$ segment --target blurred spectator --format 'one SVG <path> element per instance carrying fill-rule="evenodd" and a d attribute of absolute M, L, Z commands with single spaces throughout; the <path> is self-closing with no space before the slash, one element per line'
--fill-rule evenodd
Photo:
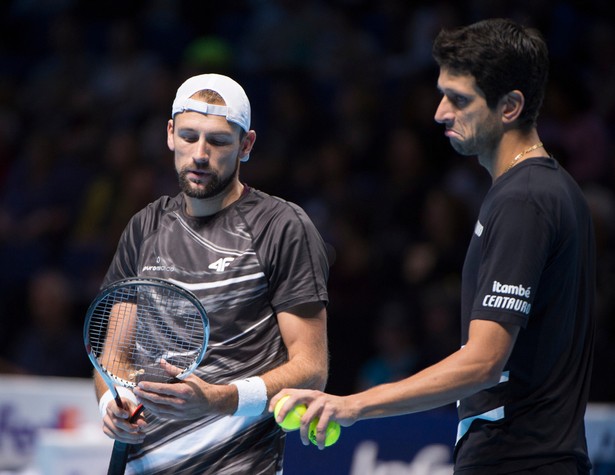
<path fill-rule="evenodd" d="M 405 279 L 408 285 L 413 286 L 425 287 L 439 282 L 443 284 L 453 278 L 456 282 L 465 257 L 465 249 L 471 236 L 471 222 L 468 216 L 464 203 L 446 190 L 442 189 L 434 189 L 427 192 L 424 204 L 421 210 L 421 235 L 416 241 L 408 244 L 404 257 L 403 267 Z"/>
<path fill-rule="evenodd" d="M 332 228 L 327 231 L 335 252 L 335 260 L 331 269 L 329 284 L 330 302 L 328 308 L 329 320 L 328 327 L 329 347 L 331 358 L 330 376 L 328 384 L 333 392 L 342 393 L 351 390 L 356 383 L 358 363 L 369 357 L 372 327 L 371 323 L 381 304 L 382 300 L 386 298 L 378 281 L 378 275 L 374 266 L 373 254 L 368 237 L 361 224 L 342 214 L 341 216 L 332 215 L 331 224 Z"/>
<path fill-rule="evenodd" d="M 148 107 L 148 86 L 159 70 L 159 57 L 144 49 L 138 24 L 129 17 L 118 17 L 110 20 L 103 32 L 103 53 L 99 58 L 93 70 L 91 85 L 92 89 L 98 100 L 99 113 L 107 113 L 113 116 L 116 124 L 132 126 L 140 121 Z"/>
<path fill-rule="evenodd" d="M 590 56 L 587 71 L 586 85 L 589 90 L 596 111 L 604 120 L 608 121 L 611 135 L 615 129 L 615 90 L 612 86 L 615 82 L 615 28 L 612 17 L 598 15 L 592 18 L 593 22 L 587 28 L 588 37 L 586 51 Z M 611 179 L 615 178 L 612 174 Z"/>
<path fill-rule="evenodd" d="M 66 10 L 55 16 L 51 16 L 48 22 L 40 32 L 30 32 L 44 36 L 37 46 L 46 47 L 40 60 L 32 63 L 26 74 L 26 79 L 22 87 L 24 94 L 18 97 L 22 108 L 34 117 L 44 118 L 48 121 L 50 117 L 58 118 L 56 123 L 47 123 L 47 127 L 63 125 L 62 118 L 73 97 L 85 93 L 93 71 L 93 64 L 90 52 L 86 47 L 83 25 L 77 15 L 71 10 Z"/>
<path fill-rule="evenodd" d="M 392 55 L 388 63 L 389 72 L 394 75 L 401 74 L 405 75 L 419 73 L 426 69 L 433 67 L 433 59 L 431 53 L 432 44 L 435 37 L 442 28 L 454 26 L 459 21 L 458 4 L 448 1 L 437 0 L 430 2 L 421 2 L 407 12 L 407 21 L 403 39 L 404 52 L 399 55 Z"/>
<path fill-rule="evenodd" d="M 61 159 L 55 142 L 51 134 L 34 129 L 22 149 L 21 154 L 14 162 L 8 173 L 5 185 L 0 193 L 0 260 L 5 267 L 12 270 L 1 274 L 0 283 L 3 292 L 9 292 L 17 287 L 23 286 L 32 273 L 44 265 L 52 263 L 60 252 L 74 216 L 80 187 L 77 170 L 74 165 Z"/>
<path fill-rule="evenodd" d="M 444 279 L 424 288 L 419 296 L 420 338 L 420 358 L 418 365 L 421 369 L 437 363 L 459 349 L 461 338 L 459 321 L 460 293 L 459 282 L 452 280 L 448 281 Z"/>
<path fill-rule="evenodd" d="M 15 94 L 18 89 L 15 79 L 0 75 L 0 189 L 4 189 L 6 180 L 17 150 L 19 149 L 20 144 L 18 139 L 21 135 L 22 120 L 16 105 Z"/>
<path fill-rule="evenodd" d="M 25 314 L 18 313 L 10 316 L 10 318 L 27 322 L 11 340 L 7 359 L 13 366 L 13 371 L 25 374 L 48 376 L 87 377 L 91 374 L 91 367 L 83 343 L 81 326 L 77 324 L 75 312 L 77 308 L 69 279 L 62 272 L 52 269 L 45 269 L 34 273 L 28 284 L 27 305 Z"/>
<path fill-rule="evenodd" d="M 572 72 L 566 67 L 564 71 L 554 70 L 545 99 L 545 110 L 541 135 L 556 157 L 574 178 L 582 185 L 593 182 L 602 183 L 608 166 L 609 154 L 609 140 L 607 126 L 602 117 L 596 113 L 593 107 L 593 98 L 586 83 L 578 77 L 579 72 Z"/>
<path fill-rule="evenodd" d="M 95 292 L 115 250 L 115 246 L 124 228 L 134 213 L 155 199 L 156 176 L 154 167 L 141 158 L 138 139 L 130 129 L 120 129 L 110 133 L 102 153 L 102 163 L 97 165 L 95 175 L 84 192 L 77 211 L 75 222 L 67 239 L 62 262 L 75 278 L 79 285 L 80 293 Z"/>
<path fill-rule="evenodd" d="M 615 305 L 615 252 L 614 244 L 615 240 L 615 193 L 612 189 L 592 184 L 584 189 L 592 214 L 596 231 L 597 252 L 598 256 L 595 311 L 596 319 L 596 336 L 594 364 L 594 376 L 590 392 L 591 399 L 595 401 L 615 401 L 615 374 L 612 370 L 615 366 L 615 353 L 613 349 L 613 343 L 615 332 L 615 320 L 612 315 Z"/>
<path fill-rule="evenodd" d="M 419 358 L 419 352 L 415 342 L 416 335 L 410 326 L 411 312 L 408 307 L 399 302 L 387 301 L 382 306 L 375 316 L 372 326 L 372 350 L 374 354 L 364 362 L 360 368 L 357 382 L 354 391 L 361 391 L 380 384 L 397 381 L 409 376 L 418 370 Z"/>

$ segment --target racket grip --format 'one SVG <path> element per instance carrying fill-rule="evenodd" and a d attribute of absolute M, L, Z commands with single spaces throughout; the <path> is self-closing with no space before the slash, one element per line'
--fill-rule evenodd
<path fill-rule="evenodd" d="M 115 441 L 113 448 L 107 475 L 124 475 L 127 462 L 128 450 L 128 444 L 119 441 Z"/>
<path fill-rule="evenodd" d="M 107 475 L 124 475 L 128 456 L 128 444 L 119 441 L 115 441 L 114 444 Z M 133 423 L 143 411 L 144 407 L 140 403 L 130 417 L 129 422 Z M 119 407 L 123 408 L 123 406 L 119 397 L 115 400 Z"/>
<path fill-rule="evenodd" d="M 131 415 L 129 419 L 129 422 L 134 422 L 143 411 L 144 408 L 142 404 L 139 404 Z M 124 403 L 123 402 L 119 394 L 116 389 L 114 399 L 115 401 L 117 406 L 121 409 L 125 409 Z"/>
<path fill-rule="evenodd" d="M 129 420 L 130 423 L 134 423 L 143 411 L 144 409 L 143 404 L 139 404 L 130 417 Z"/>
<path fill-rule="evenodd" d="M 116 395 L 114 399 L 116 403 L 116 404 L 120 409 L 124 409 L 124 405 L 121 399 L 121 398 L 117 392 Z"/>

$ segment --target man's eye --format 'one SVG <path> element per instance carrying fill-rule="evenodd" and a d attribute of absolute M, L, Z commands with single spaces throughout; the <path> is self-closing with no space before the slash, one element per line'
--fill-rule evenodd
<path fill-rule="evenodd" d="M 181 138 L 187 142 L 192 143 L 198 141 L 198 136 L 188 135 L 181 135 Z"/>
<path fill-rule="evenodd" d="M 225 135 L 212 135 L 207 138 L 208 143 L 213 146 L 218 147 L 222 147 L 227 146 L 233 143 L 233 139 L 231 136 Z"/>
<path fill-rule="evenodd" d="M 463 107 L 468 104 L 468 100 L 466 97 L 462 96 L 454 96 L 453 99 L 453 103 L 459 107 Z"/>

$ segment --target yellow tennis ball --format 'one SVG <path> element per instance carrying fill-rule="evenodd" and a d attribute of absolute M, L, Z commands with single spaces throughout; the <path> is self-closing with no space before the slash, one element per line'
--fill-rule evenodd
<path fill-rule="evenodd" d="M 301 418 L 307 409 L 306 404 L 299 404 L 292 408 L 287 414 L 282 422 L 278 423 L 282 428 L 288 431 L 296 430 L 300 428 L 301 422 Z M 279 400 L 274 409 L 274 415 L 276 420 L 279 412 L 285 403 L 289 396 L 285 396 Z"/>
<path fill-rule="evenodd" d="M 325 440 L 325 447 L 328 447 L 336 443 L 339 438 L 341 430 L 340 424 L 334 421 L 330 421 L 327 426 Z M 311 442 L 315 445 L 317 445 L 316 436 L 316 427 L 318 423 L 319 419 L 315 417 L 310 423 L 309 427 L 308 436 Z"/>

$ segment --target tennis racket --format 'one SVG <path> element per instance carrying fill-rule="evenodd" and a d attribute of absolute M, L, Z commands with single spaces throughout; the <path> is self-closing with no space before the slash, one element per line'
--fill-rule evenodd
<path fill-rule="evenodd" d="M 133 388 L 141 381 L 166 382 L 185 378 L 196 369 L 204 357 L 209 337 L 209 324 L 205 309 L 194 294 L 179 286 L 164 280 L 152 278 L 129 278 L 114 283 L 104 288 L 94 299 L 87 311 L 84 328 L 84 341 L 86 350 L 93 365 L 107 385 L 119 407 L 124 407 L 116 386 Z M 107 475 L 124 475 L 129 445 L 115 440 Z M 166 362 L 180 369 L 179 375 L 171 376 L 164 370 L 162 362 Z M 141 404 L 131 416 L 130 421 L 134 422 L 144 409 Z"/>

